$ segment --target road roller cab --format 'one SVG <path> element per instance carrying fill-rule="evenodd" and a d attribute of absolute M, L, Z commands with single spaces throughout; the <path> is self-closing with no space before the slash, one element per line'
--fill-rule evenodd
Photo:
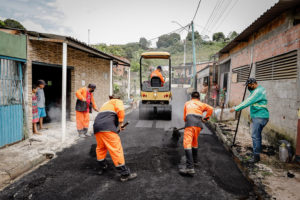
<path fill-rule="evenodd" d="M 140 62 L 140 78 L 141 96 L 141 100 L 139 106 L 139 119 L 158 119 L 171 120 L 172 116 L 172 109 L 171 100 L 172 96 L 171 89 L 171 60 L 169 52 L 146 52 L 141 55 Z"/>

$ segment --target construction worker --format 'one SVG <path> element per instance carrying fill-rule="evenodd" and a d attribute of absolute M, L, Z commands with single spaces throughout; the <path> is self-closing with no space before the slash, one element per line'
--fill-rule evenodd
<path fill-rule="evenodd" d="M 93 109 L 98 112 L 98 110 L 97 105 L 96 105 L 94 100 L 93 93 L 96 89 L 96 85 L 94 84 L 89 84 L 88 87 L 83 87 L 76 91 L 77 102 L 76 105 L 76 116 L 77 130 L 79 134 L 80 137 L 89 136 L 87 133 L 88 133 L 89 123 L 89 117 L 90 109 L 94 108 Z M 77 104 L 80 103 L 82 104 Z"/>
<path fill-rule="evenodd" d="M 99 174 L 101 174 L 106 170 L 108 166 L 106 160 L 107 151 L 108 151 L 117 170 L 121 174 L 120 180 L 123 182 L 137 178 L 137 173 L 131 173 L 129 169 L 125 164 L 124 154 L 120 138 L 118 134 L 118 127 L 120 131 L 124 130 L 123 124 L 125 115 L 124 107 L 123 103 L 118 96 L 114 95 L 110 96 L 110 100 L 108 102 L 104 103 L 100 110 L 100 112 L 97 116 L 94 122 L 94 131 L 97 144 L 96 152 L 97 158 L 100 168 Z"/>
<path fill-rule="evenodd" d="M 212 114 L 214 108 L 200 101 L 200 96 L 199 92 L 194 91 L 191 95 L 191 100 L 185 103 L 184 108 L 184 116 L 183 118 L 185 122 L 185 128 L 184 133 L 183 144 L 185 152 L 186 160 L 186 168 L 179 170 L 179 173 L 183 175 L 194 176 L 195 173 L 194 166 L 198 164 L 198 137 L 200 132 L 203 127 L 203 122 L 206 122 Z M 203 115 L 204 112 L 206 112 L 206 116 Z"/>
<path fill-rule="evenodd" d="M 151 73 L 150 77 L 152 80 L 152 77 L 159 77 L 161 81 L 161 86 L 163 86 L 165 82 L 164 78 L 161 72 L 162 72 L 162 67 L 160 66 L 158 66 L 156 70 L 155 70 Z"/>
<path fill-rule="evenodd" d="M 249 92 L 250 90 L 250 95 L 247 99 L 237 106 L 236 106 L 229 111 L 232 112 L 239 111 L 241 110 L 249 106 L 250 106 L 250 116 L 252 120 L 252 135 L 253 149 L 253 153 L 252 158 L 248 161 L 254 163 L 261 161 L 260 160 L 261 147 L 262 139 L 261 132 L 268 122 L 269 120 L 269 112 L 267 108 L 267 104 L 266 91 L 262 86 L 258 85 L 256 79 L 252 78 L 249 78 L 246 82 L 246 87 L 247 85 Z"/>

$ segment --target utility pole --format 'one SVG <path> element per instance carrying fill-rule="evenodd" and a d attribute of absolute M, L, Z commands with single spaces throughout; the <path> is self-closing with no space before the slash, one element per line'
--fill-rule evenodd
<path fill-rule="evenodd" d="M 195 46 L 194 31 L 194 24 L 192 20 L 191 24 L 192 28 L 192 39 L 193 55 L 193 80 L 192 85 L 193 83 L 192 88 L 193 86 L 195 90 L 197 86 L 196 73 L 196 57 Z"/>
<path fill-rule="evenodd" d="M 184 53 L 183 62 L 183 66 L 187 65 L 186 64 L 186 39 L 184 39 Z"/>
<path fill-rule="evenodd" d="M 90 29 L 88 29 L 88 45 L 90 45 Z"/>

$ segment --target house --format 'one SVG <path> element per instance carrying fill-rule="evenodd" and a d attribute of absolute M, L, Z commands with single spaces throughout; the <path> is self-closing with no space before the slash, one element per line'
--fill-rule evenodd
<path fill-rule="evenodd" d="M 15 120 L 23 124 L 21 133 L 19 129 L 17 134 L 22 135 L 22 138 L 30 136 L 32 131 L 32 85 L 36 83 L 38 79 L 43 79 L 48 84 L 45 88 L 47 118 L 44 121 L 49 122 L 61 121 L 62 109 L 66 109 L 66 115 L 68 120 L 75 121 L 75 109 L 76 98 L 75 93 L 78 88 L 87 86 L 90 82 L 96 84 L 97 88 L 94 94 L 95 100 L 98 106 L 102 105 L 107 100 L 110 93 L 112 93 L 112 71 L 113 65 L 120 65 L 130 66 L 129 62 L 120 59 L 114 56 L 109 55 L 75 39 L 70 37 L 52 34 L 48 34 L 29 31 L 17 30 L 1 28 L 0 31 L 1 37 L 4 33 L 6 37 L 16 38 L 21 37 L 22 41 L 20 45 L 23 50 L 21 56 L 17 55 L 5 55 L 8 54 L 0 50 L 1 62 L 6 62 L 7 58 L 2 56 L 9 56 L 15 58 L 16 62 L 21 63 L 22 72 L 19 78 L 22 83 L 21 94 L 20 98 L 23 97 L 20 105 L 23 112 L 21 119 Z M 0 37 L 4 49 L 9 48 L 16 48 L 15 43 L 7 42 L 4 38 Z M 62 97 L 63 89 L 63 78 L 66 78 L 66 107 L 62 107 L 64 101 Z M 12 143 L 11 141 L 6 141 L 2 137 L 0 146 Z M 66 65 L 66 72 L 65 76 L 62 75 L 64 61 Z M 7 86 L 0 84 L 0 90 L 6 90 Z M 12 134 L 11 131 L 3 131 L 7 135 Z M 1 126 L 8 126 L 5 124 L 1 123 Z M 0 130 L 0 135 L 5 134 Z M 0 115 L 4 114 L 1 110 Z M 18 141 L 19 139 L 12 142 Z"/>
<path fill-rule="evenodd" d="M 219 66 L 218 81 L 228 84 L 228 102 L 230 106 L 238 105 L 242 100 L 245 87 L 244 84 L 250 73 L 250 77 L 256 78 L 259 84 L 266 88 L 268 101 L 268 108 L 270 112 L 270 120 L 264 131 L 268 134 L 264 134 L 269 141 L 277 142 L 279 138 L 284 138 L 290 140 L 295 147 L 298 133 L 297 155 L 300 155 L 300 129 L 298 119 L 299 119 L 300 95 L 300 0 L 281 0 L 264 13 L 242 32 L 231 42 L 218 52 L 219 60 L 218 62 Z M 242 112 L 242 122 L 249 123 L 249 109 Z"/>

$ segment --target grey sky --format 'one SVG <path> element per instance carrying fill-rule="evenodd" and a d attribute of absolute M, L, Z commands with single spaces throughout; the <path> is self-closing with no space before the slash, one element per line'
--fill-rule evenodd
<path fill-rule="evenodd" d="M 188 24 L 191 20 L 198 4 L 198 0 L 98 0 L 0 0 L 0 19 L 13 18 L 23 23 L 26 28 L 30 30 L 60 34 L 72 36 L 82 41 L 87 42 L 88 29 L 91 29 L 91 43 L 123 44 L 138 41 L 141 36 L 150 39 L 171 31 L 180 27 L 174 23 L 170 22 L 174 20 L 184 25 Z M 211 32 L 206 32 L 210 37 L 212 32 L 222 31 L 226 34 L 233 30 L 240 32 L 248 26 L 264 12 L 276 3 L 279 0 L 224 0 L 222 5 L 220 5 L 220 10 L 227 8 L 220 19 L 216 17 L 214 23 L 210 23 L 209 28 Z M 202 0 L 198 13 L 195 19 L 195 29 L 201 33 L 216 4 L 219 0 Z M 215 22 L 219 19 L 218 23 Z"/>

